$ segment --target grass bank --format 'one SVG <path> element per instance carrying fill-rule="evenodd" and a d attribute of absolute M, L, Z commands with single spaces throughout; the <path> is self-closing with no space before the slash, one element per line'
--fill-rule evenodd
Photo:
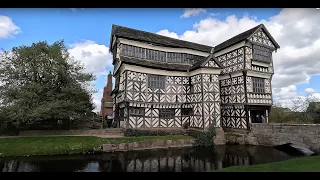
<path fill-rule="evenodd" d="M 211 172 L 320 172 L 320 156 L 311 156 L 309 157 L 305 157 L 293 159 L 288 160 L 279 162 L 264 164 L 255 165 L 249 166 L 234 166 L 217 170 Z"/>
<path fill-rule="evenodd" d="M 34 137 L 0 138 L 0 157 L 15 156 L 47 155 L 70 154 L 76 154 L 99 151 L 102 144 L 116 144 L 120 143 L 141 142 L 157 140 L 172 140 L 189 139 L 193 137 L 178 135 L 173 136 L 149 136 L 135 137 L 113 138 L 103 138 L 92 136 L 62 136 L 40 137 Z"/>

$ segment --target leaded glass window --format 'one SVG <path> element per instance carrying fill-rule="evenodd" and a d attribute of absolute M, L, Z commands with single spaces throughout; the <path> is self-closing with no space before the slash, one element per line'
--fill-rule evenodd
<path fill-rule="evenodd" d="M 272 50 L 268 48 L 261 46 L 257 45 L 253 45 L 253 59 L 259 61 L 270 63 L 272 60 Z"/>
<path fill-rule="evenodd" d="M 165 76 L 159 75 L 150 75 L 152 74 L 148 75 L 148 87 L 151 88 L 155 88 L 164 89 L 165 87 Z"/>
<path fill-rule="evenodd" d="M 175 109 L 171 108 L 167 108 L 163 109 L 159 109 L 159 118 L 164 119 L 171 119 L 175 117 Z"/>
<path fill-rule="evenodd" d="M 264 80 L 266 79 L 256 77 L 252 77 L 253 87 L 253 92 L 256 93 L 265 93 Z"/>

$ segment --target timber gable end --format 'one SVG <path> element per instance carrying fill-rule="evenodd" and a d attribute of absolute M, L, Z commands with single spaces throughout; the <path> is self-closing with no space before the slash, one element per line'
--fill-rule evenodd
<path fill-rule="evenodd" d="M 267 30 L 263 24 L 257 26 L 213 47 L 167 37 L 156 34 L 119 26 L 113 24 L 110 46 L 114 54 L 114 76 L 120 79 L 116 81 L 116 88 L 113 92 L 115 108 L 120 110 L 120 121 L 124 121 L 126 128 L 182 127 L 187 122 L 194 128 L 207 129 L 212 123 L 216 127 L 244 129 L 250 130 L 250 126 L 253 110 L 262 110 L 268 113 L 269 108 L 272 104 L 272 91 L 271 82 L 274 71 L 272 56 L 273 51 L 280 47 Z"/>

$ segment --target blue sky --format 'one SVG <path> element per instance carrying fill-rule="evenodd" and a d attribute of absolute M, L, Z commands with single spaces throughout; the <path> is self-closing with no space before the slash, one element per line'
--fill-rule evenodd
<path fill-rule="evenodd" d="M 20 44 L 30 44 L 37 41 L 46 40 L 50 43 L 63 38 L 68 43 L 73 43 L 83 39 L 88 40 L 92 40 L 100 44 L 108 45 L 112 24 L 116 24 L 152 32 L 157 32 L 163 29 L 167 29 L 180 34 L 189 29 L 193 24 L 202 19 L 211 15 L 209 14 L 202 14 L 198 16 L 194 16 L 189 18 L 180 18 L 185 9 L 178 9 L 174 8 L 170 9 L 129 9 L 101 9 L 97 8 L 87 9 L 78 9 L 74 12 L 69 8 L 43 8 L 35 9 L 32 8 L 28 9 L 0 9 L 0 14 L 10 17 L 19 28 L 23 31 L 14 38 L 5 39 L 0 41 L 0 46 L 7 49 Z M 241 17 L 247 13 L 260 19 L 265 19 L 270 17 L 279 13 L 281 9 L 210 9 L 210 13 L 219 14 L 214 17 L 223 20 L 229 15 L 234 14 L 238 17 Z"/>
<path fill-rule="evenodd" d="M 253 8 L 243 9 L 177 9 L 173 8 L 169 9 L 114 9 L 77 8 L 77 9 L 66 8 L 22 9 L 18 9 L 0 9 L 0 30 L 2 22 L 5 33 L 0 31 L 0 47 L 9 50 L 14 46 L 25 45 L 30 45 L 31 43 L 45 40 L 51 43 L 55 41 L 63 39 L 70 47 L 71 54 L 88 66 L 88 69 L 95 72 L 98 78 L 94 85 L 98 89 L 102 89 L 105 84 L 106 78 L 106 72 L 112 71 L 111 61 L 111 57 L 108 53 L 108 48 L 112 23 L 120 25 L 196 42 L 205 44 L 214 45 L 254 26 L 260 23 L 264 23 L 274 36 L 282 48 L 275 54 L 275 67 L 276 73 L 273 81 L 274 85 L 274 98 L 284 102 L 289 99 L 288 95 L 296 96 L 308 88 L 314 88 L 307 90 L 312 91 L 320 89 L 319 83 L 320 79 L 317 75 L 320 71 L 316 69 L 317 66 L 309 70 L 301 71 L 302 75 L 293 75 L 296 77 L 289 78 L 296 65 L 302 68 L 310 67 L 310 63 L 317 63 L 317 61 L 306 60 L 308 63 L 302 63 L 289 55 L 288 49 L 293 48 L 298 52 L 304 50 L 308 47 L 315 47 L 316 38 L 309 43 L 297 44 L 301 41 L 294 41 L 295 38 L 319 37 L 315 32 L 320 26 L 315 23 L 317 19 L 310 10 L 304 9 L 300 11 L 296 10 L 270 9 L 257 9 Z M 301 26 L 295 24 L 302 21 L 302 27 L 311 29 L 308 35 L 301 33 L 293 34 L 296 26 L 297 33 Z M 80 54 L 83 50 L 92 52 L 93 56 L 82 59 Z M 101 91 L 95 95 L 95 101 L 99 107 L 101 95 Z M 289 38 L 283 33 L 289 30 L 292 31 Z M 314 57 L 318 52 L 308 52 Z M 302 61 L 309 56 L 307 54 L 302 57 Z M 306 19 L 307 15 L 312 20 L 310 25 L 310 20 Z M 97 49 L 104 54 L 97 54 Z M 298 64 L 291 64 L 296 61 Z M 9 18 L 11 22 L 4 18 Z M 226 29 L 222 33 L 221 29 Z"/>

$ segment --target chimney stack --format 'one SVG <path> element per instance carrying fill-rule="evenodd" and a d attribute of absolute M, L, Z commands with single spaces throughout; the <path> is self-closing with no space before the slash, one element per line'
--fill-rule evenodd
<path fill-rule="evenodd" d="M 111 95 L 112 89 L 112 75 L 111 70 L 108 75 L 107 81 L 107 85 L 104 87 L 103 92 L 103 96 L 101 102 L 101 113 L 103 117 L 108 114 L 112 114 L 113 110 L 112 111 L 112 107 L 106 107 L 104 106 L 105 102 L 111 102 L 112 104 L 113 100 Z"/>

